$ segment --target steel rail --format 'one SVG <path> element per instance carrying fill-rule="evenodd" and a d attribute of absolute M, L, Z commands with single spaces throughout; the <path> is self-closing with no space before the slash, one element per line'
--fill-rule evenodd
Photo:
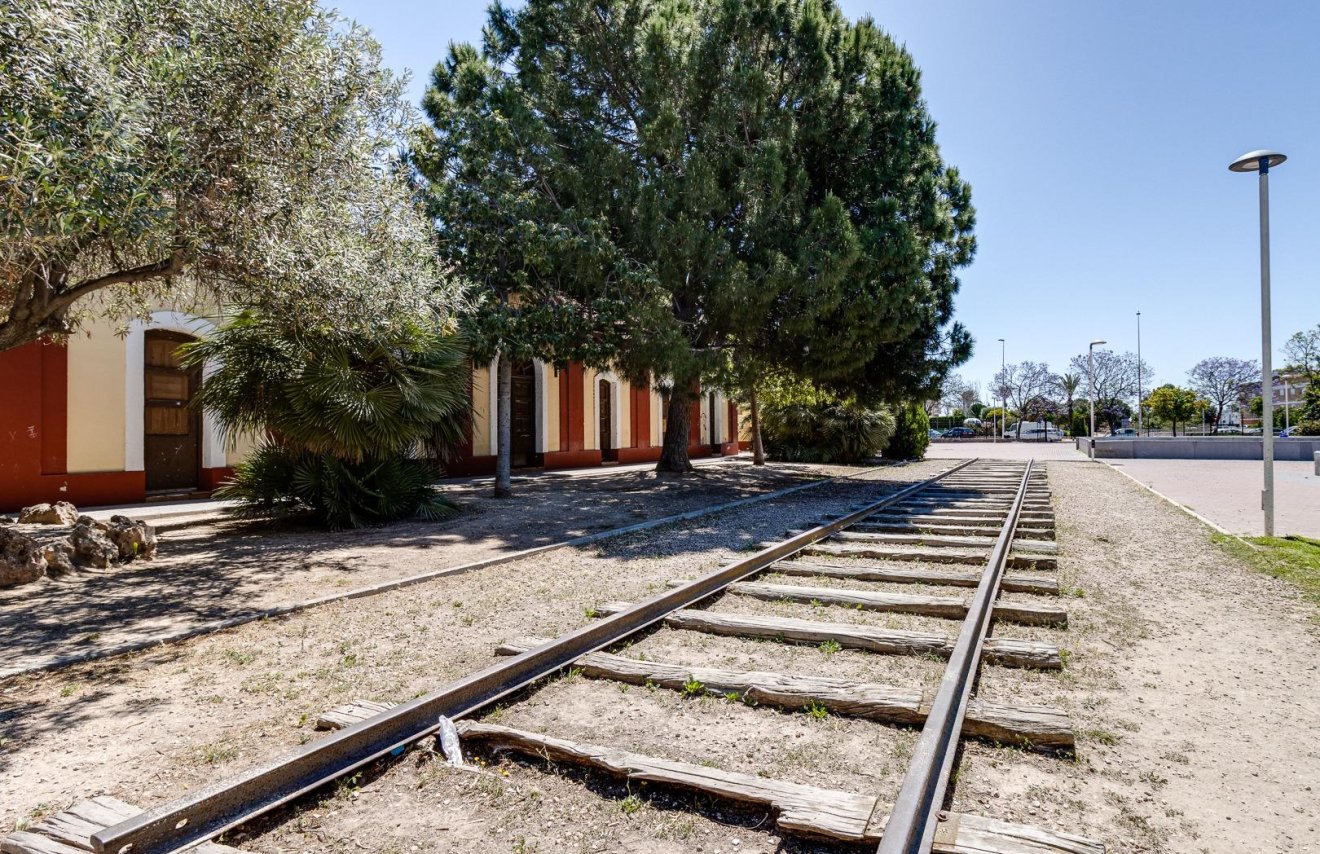
<path fill-rule="evenodd" d="M 998 538 L 992 550 L 919 738 L 901 788 L 884 828 L 877 854 L 927 854 L 931 851 L 971 692 L 980 663 L 992 612 L 1032 473 L 1032 461 L 1028 461 L 1015 497 Z"/>
<path fill-rule="evenodd" d="M 162 854 L 187 849 L 240 825 L 326 783 L 385 756 L 402 752 L 408 745 L 438 731 L 440 717 L 458 718 L 472 713 L 563 668 L 585 655 L 604 648 L 660 621 L 674 611 L 689 607 L 803 548 L 931 486 L 973 463 L 973 458 L 935 476 L 902 489 L 878 501 L 763 550 L 687 584 L 656 595 L 616 615 L 579 628 L 531 650 L 450 683 L 444 687 L 254 767 L 93 834 L 91 840 L 94 850 L 103 854 Z"/>

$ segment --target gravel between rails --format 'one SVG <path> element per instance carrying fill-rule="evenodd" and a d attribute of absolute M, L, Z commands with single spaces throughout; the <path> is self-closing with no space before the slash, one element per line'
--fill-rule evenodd
<path fill-rule="evenodd" d="M 605 599 L 637 599 L 663 588 L 666 581 L 709 571 L 752 544 L 780 535 L 783 530 L 947 469 L 947 460 L 891 468 L 689 523 L 542 555 L 466 575 L 246 626 L 165 648 L 0 682 L 0 826 L 8 827 L 103 792 L 147 808 L 315 737 L 311 727 L 318 713 L 353 699 L 401 700 L 424 693 L 491 662 L 497 643 L 523 635 L 554 636 L 585 622 L 587 609 Z M 491 506 L 489 514 L 506 513 L 515 525 L 530 504 L 516 501 Z M 333 850 L 362 851 L 351 834 L 325 833 Z M 246 848 L 275 851 L 284 828 Z M 372 838 L 381 851 L 398 842 L 387 833 Z M 454 819 L 445 809 L 430 816 L 438 826 Z M 584 808 L 595 796 L 581 791 L 571 800 Z M 363 559 L 388 561 L 397 552 L 387 549 Z M 471 785 L 464 776 L 445 785 Z M 507 840 L 488 850 L 509 851 Z M 449 850 L 446 835 L 435 850 Z"/>

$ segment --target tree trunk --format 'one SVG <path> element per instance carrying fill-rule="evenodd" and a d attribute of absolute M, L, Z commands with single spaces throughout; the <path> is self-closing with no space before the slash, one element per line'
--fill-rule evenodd
<path fill-rule="evenodd" d="M 753 464 L 760 466 L 766 463 L 759 421 L 759 403 L 754 383 L 749 388 L 750 424 L 752 435 Z"/>
<path fill-rule="evenodd" d="M 1212 435 L 1217 435 L 1224 408 L 1224 406 L 1221 402 L 1216 409 L 1216 414 L 1211 432 Z"/>
<path fill-rule="evenodd" d="M 691 393 L 676 383 L 670 398 L 667 413 L 667 420 L 661 455 L 655 470 L 659 472 L 686 473 L 694 470 L 688 455 L 691 410 L 693 401 Z"/>
<path fill-rule="evenodd" d="M 498 361 L 497 374 L 497 454 L 494 498 L 512 498 L 511 477 L 511 396 L 512 358 L 502 354 Z"/>

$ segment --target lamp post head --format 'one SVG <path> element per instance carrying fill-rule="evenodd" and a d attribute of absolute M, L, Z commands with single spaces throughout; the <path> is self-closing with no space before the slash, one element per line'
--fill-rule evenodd
<path fill-rule="evenodd" d="M 1103 340 L 1094 340 L 1096 341 L 1091 341 L 1089 346 L 1092 347 L 1099 345 L 1107 344 L 1107 341 Z"/>
<path fill-rule="evenodd" d="M 1243 173 L 1254 172 L 1268 172 L 1269 169 L 1281 164 L 1286 161 L 1287 157 L 1281 153 L 1268 150 L 1256 150 L 1242 155 L 1229 165 L 1230 171 Z"/>

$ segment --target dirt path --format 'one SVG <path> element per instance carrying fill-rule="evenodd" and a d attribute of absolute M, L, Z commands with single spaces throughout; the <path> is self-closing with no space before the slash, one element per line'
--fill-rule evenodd
<path fill-rule="evenodd" d="M 1023 696 L 1068 709 L 1079 732 L 1078 761 L 1069 763 L 976 745 L 966 747 L 955 808 L 1018 821 L 1034 822 L 1103 839 L 1114 852 L 1320 852 L 1320 638 L 1312 609 L 1285 583 L 1251 571 L 1211 542 L 1209 529 L 1099 464 L 1050 462 L 1050 481 L 1055 494 L 1063 582 L 1084 594 L 1069 601 L 1069 669 L 1063 682 L 998 670 L 986 671 L 980 693 L 993 699 Z"/>
<path fill-rule="evenodd" d="M 739 461 L 701 467 L 694 477 L 663 479 L 649 471 L 630 471 L 573 478 L 553 475 L 518 479 L 518 500 L 512 504 L 490 498 L 485 484 L 450 485 L 445 492 L 464 509 L 460 516 L 440 523 L 413 522 L 366 530 L 331 533 L 230 523 L 163 533 L 159 558 L 105 574 L 84 573 L 0 592 L 0 674 L 37 665 L 59 656 L 140 641 L 236 616 L 498 556 L 583 535 L 771 491 L 833 474 L 856 472 L 839 467 L 778 465 L 764 468 Z"/>

